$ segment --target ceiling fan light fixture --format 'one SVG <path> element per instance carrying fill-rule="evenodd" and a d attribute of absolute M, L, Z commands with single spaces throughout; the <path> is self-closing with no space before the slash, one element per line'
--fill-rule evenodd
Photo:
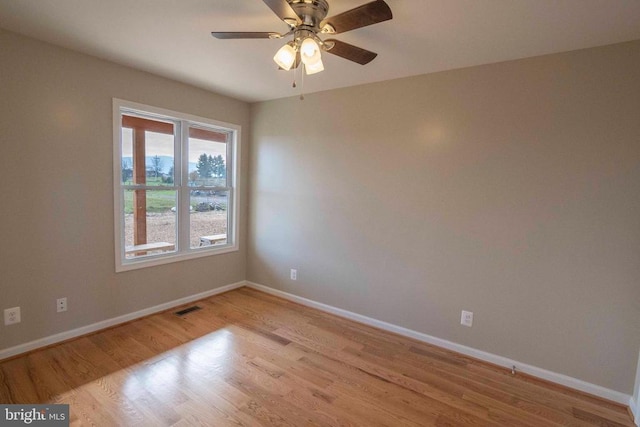
<path fill-rule="evenodd" d="M 289 44 L 284 44 L 277 52 L 273 59 L 276 63 L 280 67 L 285 70 L 290 70 L 295 62 L 296 56 L 296 52 L 293 46 Z"/>
<path fill-rule="evenodd" d="M 322 60 L 320 59 L 314 63 L 306 64 L 305 65 L 306 74 L 309 75 L 315 74 L 324 70 L 324 66 Z"/>
<path fill-rule="evenodd" d="M 317 42 L 311 37 L 306 37 L 302 42 L 300 46 L 301 59 L 304 64 L 308 66 L 312 64 L 315 64 L 319 61 L 321 61 L 321 57 L 320 48 Z"/>

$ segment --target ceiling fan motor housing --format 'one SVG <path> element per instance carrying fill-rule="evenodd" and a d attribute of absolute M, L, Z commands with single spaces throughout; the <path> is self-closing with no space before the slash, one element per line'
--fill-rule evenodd
<path fill-rule="evenodd" d="M 287 0 L 292 8 L 303 22 L 297 27 L 300 29 L 305 29 L 315 33 L 321 30 L 320 25 L 323 19 L 327 16 L 329 9 L 329 5 L 327 0 Z M 291 26 L 295 28 L 295 23 Z"/>

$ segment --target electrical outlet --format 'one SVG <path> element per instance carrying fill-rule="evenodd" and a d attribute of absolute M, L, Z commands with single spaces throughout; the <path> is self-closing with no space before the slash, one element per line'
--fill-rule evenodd
<path fill-rule="evenodd" d="M 461 316 L 461 324 L 468 327 L 471 327 L 473 323 L 473 312 L 463 310 Z"/>
<path fill-rule="evenodd" d="M 291 280 L 297 280 L 297 270 L 295 269 L 291 269 L 290 272 L 290 276 Z"/>
<path fill-rule="evenodd" d="M 57 312 L 63 312 L 67 311 L 67 298 L 65 297 L 63 298 L 61 298 L 57 299 L 57 303 L 56 304 L 57 308 Z"/>
<path fill-rule="evenodd" d="M 10 325 L 20 323 L 21 321 L 20 307 L 15 307 L 13 308 L 9 308 L 4 310 L 4 324 L 6 325 Z"/>

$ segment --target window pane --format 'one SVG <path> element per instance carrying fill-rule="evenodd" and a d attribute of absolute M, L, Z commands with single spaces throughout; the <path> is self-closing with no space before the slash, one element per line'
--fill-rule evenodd
<path fill-rule="evenodd" d="M 190 242 L 191 248 L 195 248 L 216 245 L 227 244 L 228 208 L 229 191 L 217 191 L 191 190 L 190 203 L 193 210 L 190 216 Z"/>
<path fill-rule="evenodd" d="M 163 122 L 135 116 L 122 115 L 121 150 L 122 156 L 121 160 L 122 182 L 126 184 L 143 184 L 153 186 L 174 186 L 175 149 L 174 124 L 170 122 Z"/>
<path fill-rule="evenodd" d="M 124 190 L 125 254 L 127 259 L 143 256 L 175 251 L 176 241 L 176 214 L 174 210 L 176 203 L 176 190 Z"/>
<path fill-rule="evenodd" d="M 122 176 L 122 182 L 125 184 L 133 184 L 133 130 L 129 128 L 122 128 L 122 134 L 121 136 L 122 146 L 121 150 L 122 154 L 121 164 Z"/>
<path fill-rule="evenodd" d="M 206 129 L 191 127 L 189 131 L 188 149 L 189 155 L 189 186 L 227 187 L 227 144 L 228 134 Z"/>
<path fill-rule="evenodd" d="M 146 149 L 146 157 L 147 185 L 156 186 L 161 186 L 166 185 L 173 186 L 174 182 L 174 135 L 145 131 Z"/>

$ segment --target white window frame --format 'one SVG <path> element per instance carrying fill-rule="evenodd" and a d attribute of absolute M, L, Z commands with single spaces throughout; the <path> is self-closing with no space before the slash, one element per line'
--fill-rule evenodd
<path fill-rule="evenodd" d="M 115 265 L 116 272 L 121 272 L 192 259 L 238 251 L 239 247 L 238 233 L 240 197 L 240 175 L 239 171 L 240 157 L 241 126 L 192 115 L 115 98 L 113 98 L 113 143 L 114 209 Z M 123 188 L 122 179 L 122 113 L 137 115 L 147 118 L 175 122 L 175 152 L 174 185 L 177 195 L 176 216 L 176 251 L 127 259 L 125 255 L 125 236 Z M 189 242 L 189 208 L 190 196 L 188 182 L 188 158 L 187 154 L 189 125 L 221 130 L 230 133 L 230 139 L 227 151 L 227 174 L 229 190 L 228 203 L 227 244 L 191 248 Z"/>

